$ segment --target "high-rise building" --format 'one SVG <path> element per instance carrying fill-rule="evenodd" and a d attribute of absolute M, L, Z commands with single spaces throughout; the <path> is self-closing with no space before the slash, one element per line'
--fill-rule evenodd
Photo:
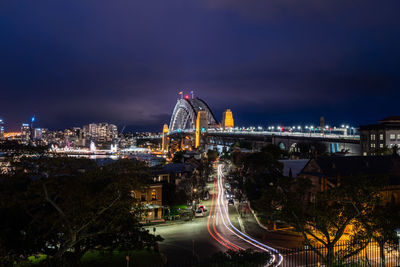
<path fill-rule="evenodd" d="M 96 140 L 94 141 L 103 142 L 110 142 L 118 138 L 118 130 L 116 125 L 105 123 L 91 123 L 93 124 L 86 125 L 83 127 L 83 131 L 87 139 Z"/>
<path fill-rule="evenodd" d="M 43 133 L 42 128 L 35 128 L 33 132 L 33 139 L 36 140 L 41 140 L 43 136 Z"/>
<path fill-rule="evenodd" d="M 0 140 L 4 139 L 4 123 L 2 119 L 0 119 Z"/>
<path fill-rule="evenodd" d="M 31 139 L 31 128 L 29 124 L 24 123 L 23 125 L 22 123 L 21 132 L 21 141 L 24 143 L 29 143 Z"/>

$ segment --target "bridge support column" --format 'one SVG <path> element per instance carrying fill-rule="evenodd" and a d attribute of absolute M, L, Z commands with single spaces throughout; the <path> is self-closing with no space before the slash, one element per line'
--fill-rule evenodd
<path fill-rule="evenodd" d="M 169 131 L 168 126 L 167 124 L 164 124 L 162 134 L 162 152 L 164 152 L 168 150 L 168 144 L 167 135 Z"/>
<path fill-rule="evenodd" d="M 202 111 L 198 111 L 196 123 L 196 129 L 195 144 L 195 148 L 198 148 L 200 144 L 200 139 L 202 132 L 206 132 L 208 127 L 208 123 L 206 111 L 200 110 Z"/>

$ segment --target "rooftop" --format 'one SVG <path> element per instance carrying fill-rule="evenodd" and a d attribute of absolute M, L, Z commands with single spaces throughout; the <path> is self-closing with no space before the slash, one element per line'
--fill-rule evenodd
<path fill-rule="evenodd" d="M 379 120 L 379 123 L 385 124 L 386 123 L 397 123 L 395 124 L 399 123 L 400 125 L 400 116 L 390 116 L 381 120 Z"/>
<path fill-rule="evenodd" d="M 337 157 L 319 157 L 310 161 L 301 172 L 300 174 L 330 177 L 369 176 L 387 176 L 391 178 L 391 183 L 396 183 L 397 185 L 400 181 L 400 157 L 398 156 L 388 155 L 390 156 L 359 156 Z"/>

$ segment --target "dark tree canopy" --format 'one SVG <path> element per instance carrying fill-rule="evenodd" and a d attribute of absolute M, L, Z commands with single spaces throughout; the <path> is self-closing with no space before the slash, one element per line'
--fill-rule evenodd
<path fill-rule="evenodd" d="M 32 159 L 25 158 L 17 163 L 18 167 L 14 173 L 0 177 L 0 217 L 6 219 L 0 221 L 0 250 L 3 263 L 26 259 L 29 255 L 42 254 L 50 256 L 48 260 L 68 265 L 68 262 L 79 262 L 80 258 L 88 251 L 93 249 L 105 251 L 141 249 L 145 246 L 154 246 L 158 239 L 142 229 L 138 222 L 138 218 L 141 208 L 131 195 L 131 190 L 145 188 L 150 180 L 149 169 L 141 162 L 129 160 L 120 160 L 105 166 L 97 166 L 93 161 L 70 158 L 44 158 Z"/>

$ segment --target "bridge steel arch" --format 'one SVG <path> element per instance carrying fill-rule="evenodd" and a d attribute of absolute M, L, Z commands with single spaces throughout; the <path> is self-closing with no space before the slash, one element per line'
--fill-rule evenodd
<path fill-rule="evenodd" d="M 214 126 L 218 124 L 216 119 L 208 105 L 202 100 L 200 98 L 186 99 L 178 99 L 178 100 L 174 108 L 171 118 L 169 129 L 171 132 L 179 129 L 184 130 L 195 130 L 198 111 L 204 110 L 206 113 L 208 124 L 208 126 Z"/>

